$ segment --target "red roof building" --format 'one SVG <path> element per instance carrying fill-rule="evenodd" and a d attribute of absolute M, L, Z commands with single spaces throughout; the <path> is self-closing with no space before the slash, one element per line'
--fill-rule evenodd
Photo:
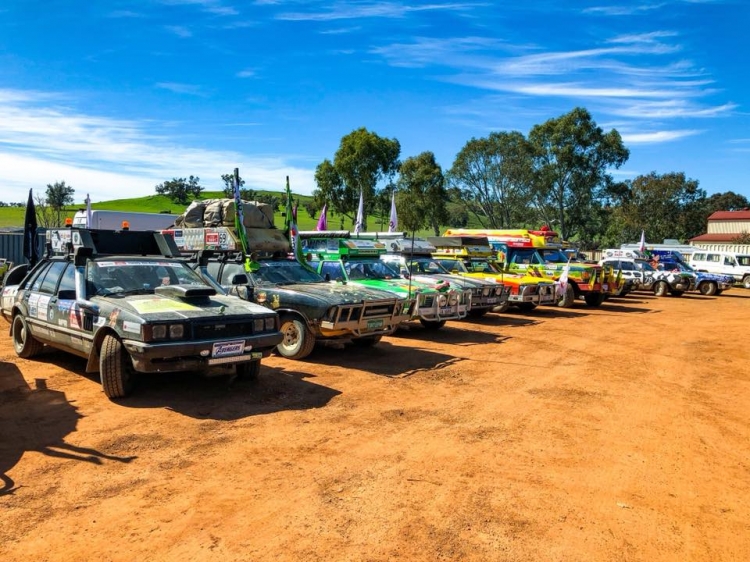
<path fill-rule="evenodd" d="M 718 211 L 709 216 L 708 220 L 707 233 L 695 237 L 690 240 L 690 244 L 710 249 L 719 249 L 723 246 L 728 246 L 735 245 L 734 240 L 743 235 L 750 233 L 750 210 L 744 209 L 736 211 Z"/>

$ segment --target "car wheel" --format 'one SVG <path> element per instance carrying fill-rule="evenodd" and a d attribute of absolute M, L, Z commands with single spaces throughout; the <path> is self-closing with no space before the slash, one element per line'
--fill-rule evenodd
<path fill-rule="evenodd" d="M 699 285 L 699 289 L 700 293 L 707 296 L 711 296 L 716 294 L 717 290 L 717 286 L 715 283 L 708 281 L 704 281 Z"/>
<path fill-rule="evenodd" d="M 119 339 L 112 335 L 106 335 L 103 340 L 100 351 L 100 378 L 105 395 L 110 398 L 119 398 L 127 396 L 132 389 L 134 380 L 132 364 L 128 353 Z"/>
<path fill-rule="evenodd" d="M 745 289 L 750 289 L 750 275 L 748 275 L 744 277 L 742 283 Z"/>
<path fill-rule="evenodd" d="M 423 319 L 420 319 L 420 322 L 424 328 L 432 330 L 436 330 L 441 328 L 445 325 L 446 321 L 445 320 L 435 321 L 431 321 Z"/>
<path fill-rule="evenodd" d="M 663 297 L 667 295 L 669 291 L 668 284 L 664 281 L 659 281 L 654 284 L 653 291 L 655 296 L 659 297 Z"/>
<path fill-rule="evenodd" d="M 261 361 L 259 360 L 254 360 L 237 364 L 236 371 L 237 377 L 242 380 L 255 381 L 258 379 L 260 371 Z"/>
<path fill-rule="evenodd" d="M 722 294 L 723 290 L 719 289 L 717 289 L 715 293 L 715 296 L 720 296 Z"/>
<path fill-rule="evenodd" d="M 589 293 L 584 296 L 585 303 L 586 301 L 587 306 L 594 307 L 598 307 L 605 301 L 606 295 L 602 293 Z"/>
<path fill-rule="evenodd" d="M 352 344 L 362 347 L 371 347 L 375 345 L 381 341 L 383 335 L 374 335 L 370 336 L 365 336 L 351 339 Z"/>
<path fill-rule="evenodd" d="M 538 305 L 534 303 L 524 302 L 525 303 L 520 303 L 519 302 L 518 307 L 521 311 L 528 312 L 532 311 L 537 308 Z"/>
<path fill-rule="evenodd" d="M 678 290 L 671 290 L 670 293 L 672 296 L 677 297 L 681 297 L 684 293 L 684 291 Z"/>
<path fill-rule="evenodd" d="M 44 344 L 35 338 L 30 332 L 28 324 L 25 319 L 21 314 L 17 314 L 13 319 L 12 330 L 12 336 L 14 348 L 18 356 L 22 358 L 31 358 L 39 354 L 43 350 Z"/>
<path fill-rule="evenodd" d="M 305 322 L 297 317 L 288 316 L 281 318 L 281 323 L 280 330 L 283 336 L 282 342 L 277 345 L 277 350 L 280 355 L 289 359 L 302 359 L 311 353 L 315 344 L 315 337 L 309 329 Z"/>
<path fill-rule="evenodd" d="M 575 301 L 575 289 L 571 283 L 567 283 L 564 294 L 557 303 L 557 306 L 563 308 L 570 308 L 574 305 Z"/>

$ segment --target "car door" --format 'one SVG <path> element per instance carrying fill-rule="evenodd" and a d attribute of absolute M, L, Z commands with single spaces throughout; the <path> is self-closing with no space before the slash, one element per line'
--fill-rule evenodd
<path fill-rule="evenodd" d="M 36 338 L 47 343 L 59 343 L 55 311 L 56 305 L 53 301 L 61 277 L 68 264 L 66 261 L 58 260 L 50 262 L 47 268 L 32 282 L 29 292 L 29 311 L 28 315 L 29 323 L 33 327 L 32 332 Z"/>

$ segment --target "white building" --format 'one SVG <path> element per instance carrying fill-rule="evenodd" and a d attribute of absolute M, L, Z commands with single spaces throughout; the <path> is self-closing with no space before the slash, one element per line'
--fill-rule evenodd
<path fill-rule="evenodd" d="M 690 239 L 690 244 L 707 250 L 728 251 L 746 254 L 750 254 L 750 244 L 737 244 L 733 241 L 740 236 L 750 234 L 750 210 L 745 209 L 738 211 L 718 211 L 709 216 L 708 220 L 707 233 Z"/>

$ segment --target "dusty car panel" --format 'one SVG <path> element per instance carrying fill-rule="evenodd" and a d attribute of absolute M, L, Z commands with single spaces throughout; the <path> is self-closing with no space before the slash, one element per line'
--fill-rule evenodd
<path fill-rule="evenodd" d="M 213 372 L 234 365 L 239 374 L 256 376 L 262 358 L 281 340 L 277 314 L 266 309 L 217 292 L 183 263 L 171 238 L 152 232 L 91 231 L 80 229 L 47 230 L 47 254 L 16 286 L 3 286 L 2 314 L 11 324 L 10 332 L 19 357 L 34 357 L 47 345 L 87 358 L 86 372 L 100 372 L 105 393 L 112 398 L 125 396 L 130 391 L 135 373 L 193 371 Z"/>

